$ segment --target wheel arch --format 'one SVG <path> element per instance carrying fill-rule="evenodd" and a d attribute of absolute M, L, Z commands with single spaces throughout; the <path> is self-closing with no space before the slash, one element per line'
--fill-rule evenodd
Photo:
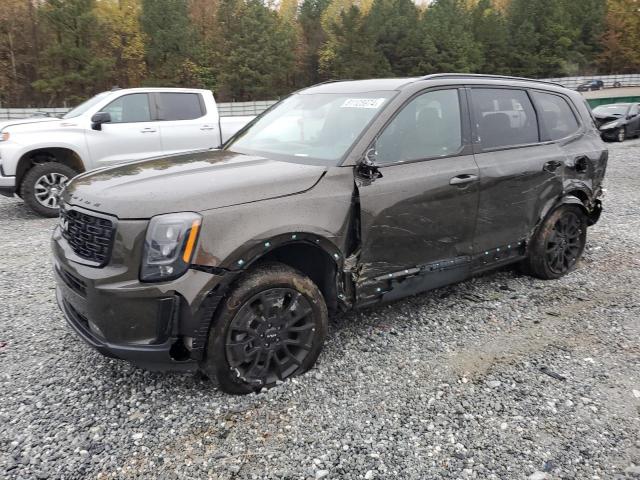
<path fill-rule="evenodd" d="M 65 147 L 44 147 L 31 150 L 23 154 L 19 160 L 16 169 L 16 184 L 17 192 L 20 193 L 21 184 L 25 174 L 37 163 L 56 162 L 66 165 L 73 169 L 79 173 L 83 173 L 85 170 L 84 164 L 79 154 L 73 149 Z"/>
<path fill-rule="evenodd" d="M 236 270 L 247 271 L 259 263 L 270 261 L 276 261 L 294 268 L 307 276 L 317 285 L 324 297 L 330 311 L 336 311 L 339 300 L 344 298 L 341 276 L 344 258 L 342 252 L 333 242 L 321 235 L 307 232 L 293 232 L 276 235 L 270 238 L 266 238 L 254 243 L 250 247 L 240 249 L 224 262 L 224 267 L 230 270 Z"/>

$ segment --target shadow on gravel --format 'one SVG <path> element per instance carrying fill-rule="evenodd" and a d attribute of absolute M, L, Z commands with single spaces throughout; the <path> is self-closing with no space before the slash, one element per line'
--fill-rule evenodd
<path fill-rule="evenodd" d="M 18 198 L 13 198 L 6 201 L 0 202 L 0 217 L 3 221 L 10 220 L 48 220 L 32 212 L 22 200 Z"/>

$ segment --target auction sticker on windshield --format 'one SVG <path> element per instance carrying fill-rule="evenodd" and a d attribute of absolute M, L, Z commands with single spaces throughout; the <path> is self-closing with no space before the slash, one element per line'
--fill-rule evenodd
<path fill-rule="evenodd" d="M 384 102 L 386 98 L 351 98 L 345 100 L 341 107 L 342 108 L 355 108 L 372 109 L 376 109 L 380 107 Z"/>

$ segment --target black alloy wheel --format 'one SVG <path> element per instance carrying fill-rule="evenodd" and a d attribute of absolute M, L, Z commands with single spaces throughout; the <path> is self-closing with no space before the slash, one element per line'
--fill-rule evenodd
<path fill-rule="evenodd" d="M 256 294 L 245 303 L 232 320 L 226 334 L 225 349 L 230 368 L 235 370 L 237 375 L 247 383 L 258 386 L 272 384 L 279 380 L 283 381 L 301 367 L 312 348 L 315 325 L 309 300 L 292 288 L 272 288 Z"/>
<path fill-rule="evenodd" d="M 296 269 L 278 262 L 265 262 L 245 272 L 221 302 L 213 319 L 204 359 L 200 364 L 201 370 L 219 385 L 220 390 L 233 394 L 245 394 L 274 386 L 280 381 L 305 372 L 314 365 L 322 349 L 328 326 L 328 311 L 323 295 L 311 279 Z"/>
<path fill-rule="evenodd" d="M 546 242 L 546 250 L 545 252 L 547 265 L 552 272 L 559 275 L 563 275 L 569 271 L 575 264 L 583 249 L 582 236 L 582 228 L 584 228 L 582 222 L 576 213 L 568 211 L 557 220 Z"/>
<path fill-rule="evenodd" d="M 582 206 L 572 204 L 561 206 L 552 211 L 542 222 L 531 239 L 528 248 L 528 256 L 520 264 L 521 269 L 526 273 L 542 279 L 558 279 L 571 271 L 583 253 L 586 244 L 587 226 L 587 216 Z"/>

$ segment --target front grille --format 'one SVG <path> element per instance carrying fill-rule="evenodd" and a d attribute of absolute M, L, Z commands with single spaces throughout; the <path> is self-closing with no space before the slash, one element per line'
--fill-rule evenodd
<path fill-rule="evenodd" d="M 75 254 L 93 266 L 101 267 L 108 263 L 115 234 L 115 223 L 108 218 L 96 216 L 73 208 L 66 208 L 60 207 L 60 222 L 62 234 Z"/>

